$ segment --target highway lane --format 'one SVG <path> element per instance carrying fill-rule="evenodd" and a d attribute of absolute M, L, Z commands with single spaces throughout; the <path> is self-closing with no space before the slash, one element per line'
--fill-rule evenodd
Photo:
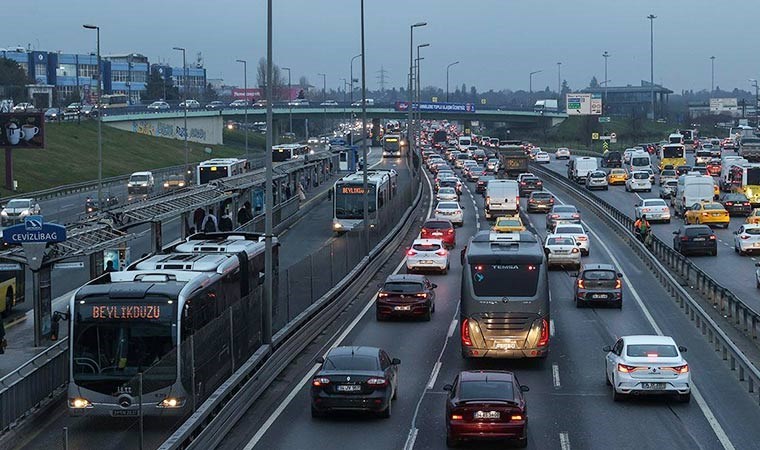
<path fill-rule="evenodd" d="M 365 314 L 340 345 L 378 345 L 402 359 L 400 392 L 391 420 L 372 419 L 348 415 L 332 419 L 313 420 L 309 413 L 308 384 L 294 383 L 291 401 L 284 406 L 279 416 L 244 418 L 221 448 L 259 448 L 264 449 L 333 448 L 337 445 L 347 448 L 397 449 L 405 447 L 438 449 L 445 447 L 444 407 L 445 395 L 442 385 L 451 381 L 459 370 L 485 368 L 515 370 L 521 382 L 532 387 L 528 394 L 530 426 L 529 447 L 535 448 L 649 448 L 667 445 L 677 448 L 748 448 L 754 446 L 758 437 L 752 425 L 760 416 L 757 406 L 738 384 L 726 367 L 649 273 L 642 270 L 638 261 L 625 257 L 631 251 L 596 218 L 586 216 L 587 225 L 601 236 L 627 276 L 623 310 L 593 308 L 575 309 L 570 294 L 574 279 L 562 270 L 550 273 L 554 329 L 552 349 L 547 361 L 463 361 L 459 350 L 456 306 L 461 268 L 457 257 L 453 258 L 449 276 L 431 276 L 437 285 L 437 311 L 431 323 L 377 323 L 371 314 Z M 687 347 L 695 381 L 705 401 L 705 414 L 696 399 L 686 406 L 667 399 L 633 400 L 620 404 L 612 402 L 610 389 L 604 384 L 602 347 L 613 343 L 616 336 L 637 333 L 654 333 L 655 325 Z M 462 203 L 468 207 L 465 226 L 458 231 L 458 248 L 452 252 L 456 257 L 466 234 L 474 233 L 470 194 L 465 193 Z M 592 262 L 608 262 L 613 259 L 603 247 L 593 242 L 594 250 L 585 260 Z M 531 215 L 538 230 L 543 229 L 544 215 Z M 713 428 L 724 431 L 731 441 L 721 442 Z M 646 311 L 637 303 L 632 289 L 633 285 Z M 264 420 L 272 426 L 265 431 L 258 427 Z M 489 226 L 481 218 L 480 227 Z"/>
<path fill-rule="evenodd" d="M 728 229 L 712 228 L 718 239 L 718 253 L 717 257 L 698 255 L 692 255 L 688 256 L 693 263 L 729 289 L 747 304 L 760 311 L 760 299 L 755 283 L 755 263 L 760 261 L 760 255 L 740 256 L 734 250 L 734 233 L 745 220 L 745 217 L 732 217 Z M 624 186 L 610 186 L 608 191 L 594 190 L 593 194 L 615 206 L 630 217 L 634 217 L 635 204 L 646 198 L 659 198 L 659 186 L 656 182 L 651 193 L 642 192 L 638 193 L 632 193 L 626 192 Z M 670 224 L 653 223 L 653 230 L 658 238 L 672 246 L 673 238 L 673 231 L 677 230 L 683 223 L 682 218 L 676 218 L 671 207 L 672 220 Z M 561 174 L 566 175 L 565 161 L 557 161 L 553 159 L 546 167 Z M 693 164 L 693 153 L 687 153 L 688 162 Z"/>

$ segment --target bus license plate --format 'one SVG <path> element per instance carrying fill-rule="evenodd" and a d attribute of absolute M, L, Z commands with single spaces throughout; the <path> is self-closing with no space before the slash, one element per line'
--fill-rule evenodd
<path fill-rule="evenodd" d="M 497 340 L 499 341 L 494 341 L 494 346 L 496 349 L 507 350 L 516 349 L 517 347 L 517 341 L 513 340 Z"/>
<path fill-rule="evenodd" d="M 114 417 L 127 417 L 138 416 L 139 410 L 135 409 L 130 409 L 132 410 L 112 410 L 111 412 L 111 416 Z"/>

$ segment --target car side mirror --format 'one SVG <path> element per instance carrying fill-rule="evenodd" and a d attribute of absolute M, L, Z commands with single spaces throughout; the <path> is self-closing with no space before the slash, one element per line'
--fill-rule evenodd
<path fill-rule="evenodd" d="M 529 387 L 525 385 L 521 385 L 520 387 L 520 391 L 523 392 L 529 392 L 530 390 L 530 388 Z"/>
<path fill-rule="evenodd" d="M 738 235 L 739 233 L 739 231 L 737 230 L 733 232 L 733 234 Z"/>
<path fill-rule="evenodd" d="M 673 234 L 676 235 L 680 234 L 680 231 L 679 230 L 673 231 L 672 235 Z"/>
<path fill-rule="evenodd" d="M 636 207 L 641 207 L 641 204 L 640 203 L 636 203 L 635 206 Z"/>
<path fill-rule="evenodd" d="M 393 358 L 391 362 L 392 365 L 399 365 L 401 364 L 401 360 L 398 358 Z"/>
<path fill-rule="evenodd" d="M 683 353 L 686 352 L 687 352 L 687 348 L 684 346 L 678 346 L 678 350 Z"/>
<path fill-rule="evenodd" d="M 463 206 L 460 206 L 461 211 L 462 210 L 464 210 L 467 209 Z"/>
<path fill-rule="evenodd" d="M 443 387 L 443 390 L 446 391 L 452 391 L 453 389 L 453 385 L 449 384 L 445 384 Z"/>
<path fill-rule="evenodd" d="M 316 362 L 320 364 L 323 364 L 325 361 L 324 357 L 320 356 L 316 358 Z"/>
<path fill-rule="evenodd" d="M 760 263 L 755 263 L 756 268 L 757 267 L 760 267 Z"/>
<path fill-rule="evenodd" d="M 574 272 L 569 274 L 571 275 L 569 276 L 577 278 L 579 275 L 579 273 L 578 272 Z"/>
<path fill-rule="evenodd" d="M 460 257 L 461 263 L 464 267 L 465 260 L 465 257 L 467 246 L 465 246 L 460 252 Z"/>
<path fill-rule="evenodd" d="M 617 277 L 620 278 L 624 277 L 623 276 L 623 274 L 621 273 L 617 273 Z"/>
<path fill-rule="evenodd" d="M 431 285 L 433 289 L 434 287 L 434 289 L 438 287 L 438 285 L 436 284 L 433 284 Z"/>
<path fill-rule="evenodd" d="M 611 352 L 612 350 L 611 346 L 607 345 L 609 346 L 605 346 L 601 349 L 605 352 Z"/>

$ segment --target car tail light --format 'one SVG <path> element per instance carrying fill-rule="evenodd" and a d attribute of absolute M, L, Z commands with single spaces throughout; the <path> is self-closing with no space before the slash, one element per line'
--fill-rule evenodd
<path fill-rule="evenodd" d="M 578 279 L 577 282 L 577 287 L 580 289 L 584 289 L 585 287 L 585 285 L 584 280 L 580 279 Z"/>
<path fill-rule="evenodd" d="M 681 366 L 676 366 L 672 368 L 676 373 L 680 374 L 684 374 L 689 372 L 689 368 L 688 364 L 685 364 Z"/>
<path fill-rule="evenodd" d="M 535 203 L 535 199 L 531 198 L 529 199 L 529 203 Z"/>
<path fill-rule="evenodd" d="M 741 238 L 739 239 L 745 240 L 750 238 L 750 236 L 748 235 L 743 234 L 739 236 Z"/>
<path fill-rule="evenodd" d="M 552 198 L 548 201 L 550 201 L 550 203 L 554 203 L 554 198 Z"/>
<path fill-rule="evenodd" d="M 382 386 L 386 385 L 387 381 L 385 378 L 369 378 L 366 382 L 366 384 L 373 386 Z"/>
<path fill-rule="evenodd" d="M 727 206 L 732 206 L 733 204 L 733 202 L 729 201 L 724 204 Z"/>
<path fill-rule="evenodd" d="M 589 239 L 585 236 L 579 236 L 575 239 L 578 241 L 584 242 L 588 240 Z"/>
<path fill-rule="evenodd" d="M 559 214 L 553 214 L 552 213 L 551 218 L 556 219 L 558 219 L 560 217 Z"/>
<path fill-rule="evenodd" d="M 615 289 L 621 289 L 622 287 L 622 281 L 621 279 L 617 279 L 615 285 Z"/>
<path fill-rule="evenodd" d="M 577 248 L 573 248 L 571 251 L 571 253 L 578 253 L 579 251 L 579 249 Z"/>
<path fill-rule="evenodd" d="M 571 216 L 574 218 L 579 218 L 580 216 L 579 214 L 575 213 Z"/>
<path fill-rule="evenodd" d="M 525 184 L 526 186 L 526 182 L 520 182 L 520 185 L 524 186 Z"/>
<path fill-rule="evenodd" d="M 380 292 L 379 294 L 378 292 L 378 297 L 381 298 L 389 297 L 391 295 L 389 294 L 384 292 Z"/>
<path fill-rule="evenodd" d="M 750 206 L 750 202 L 744 202 L 743 205 L 746 206 Z"/>
<path fill-rule="evenodd" d="M 469 347 L 473 345 L 472 342 L 469 326 L 469 319 L 463 319 L 461 327 L 461 342 L 463 346 Z"/>
<path fill-rule="evenodd" d="M 486 204 L 490 203 L 490 196 L 486 196 L 485 200 Z"/>
<path fill-rule="evenodd" d="M 537 345 L 539 347 L 543 347 L 548 345 L 550 337 L 550 329 L 548 321 L 544 318 L 541 323 L 541 333 Z"/>
<path fill-rule="evenodd" d="M 329 378 L 323 377 L 316 377 L 318 378 L 314 378 L 312 382 L 312 386 L 319 387 L 330 383 L 330 382 Z"/>
<path fill-rule="evenodd" d="M 686 236 L 682 236 L 681 239 L 681 241 L 687 241 L 690 239 Z"/>
<path fill-rule="evenodd" d="M 710 235 L 709 239 L 712 240 L 716 240 L 716 236 L 714 235 Z"/>
<path fill-rule="evenodd" d="M 634 366 L 627 365 L 619 363 L 617 367 L 618 372 L 625 373 L 629 373 L 634 371 L 638 369 L 638 367 Z"/>
<path fill-rule="evenodd" d="M 451 420 L 463 420 L 463 415 L 459 414 L 452 414 L 451 416 Z"/>
<path fill-rule="evenodd" d="M 411 249 L 407 251 L 407 256 L 413 256 L 417 255 L 417 252 Z"/>
<path fill-rule="evenodd" d="M 425 293 L 418 293 L 414 295 L 417 297 L 420 298 L 427 298 L 427 294 Z"/>
<path fill-rule="evenodd" d="M 511 420 L 514 421 L 521 421 L 523 420 L 523 416 L 518 414 L 514 414 L 516 415 L 511 415 Z"/>

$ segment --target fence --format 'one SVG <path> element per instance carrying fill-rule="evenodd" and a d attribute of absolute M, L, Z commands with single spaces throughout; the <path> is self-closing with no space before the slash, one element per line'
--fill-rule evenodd
<path fill-rule="evenodd" d="M 533 171 L 558 184 L 592 210 L 627 242 L 634 252 L 648 267 L 687 316 L 720 354 L 723 360 L 728 362 L 731 370 L 737 371 L 739 381 L 747 381 L 748 392 L 756 394 L 756 386 L 760 386 L 760 370 L 756 367 L 712 318 L 697 302 L 673 275 L 673 272 L 690 283 L 693 281 L 698 292 L 706 298 L 735 327 L 756 341 L 757 335 L 758 313 L 734 296 L 726 287 L 721 286 L 682 255 L 676 252 L 657 237 L 653 236 L 651 247 L 647 248 L 632 234 L 633 220 L 625 214 L 599 197 L 578 188 L 575 184 L 558 174 L 534 164 Z"/>

